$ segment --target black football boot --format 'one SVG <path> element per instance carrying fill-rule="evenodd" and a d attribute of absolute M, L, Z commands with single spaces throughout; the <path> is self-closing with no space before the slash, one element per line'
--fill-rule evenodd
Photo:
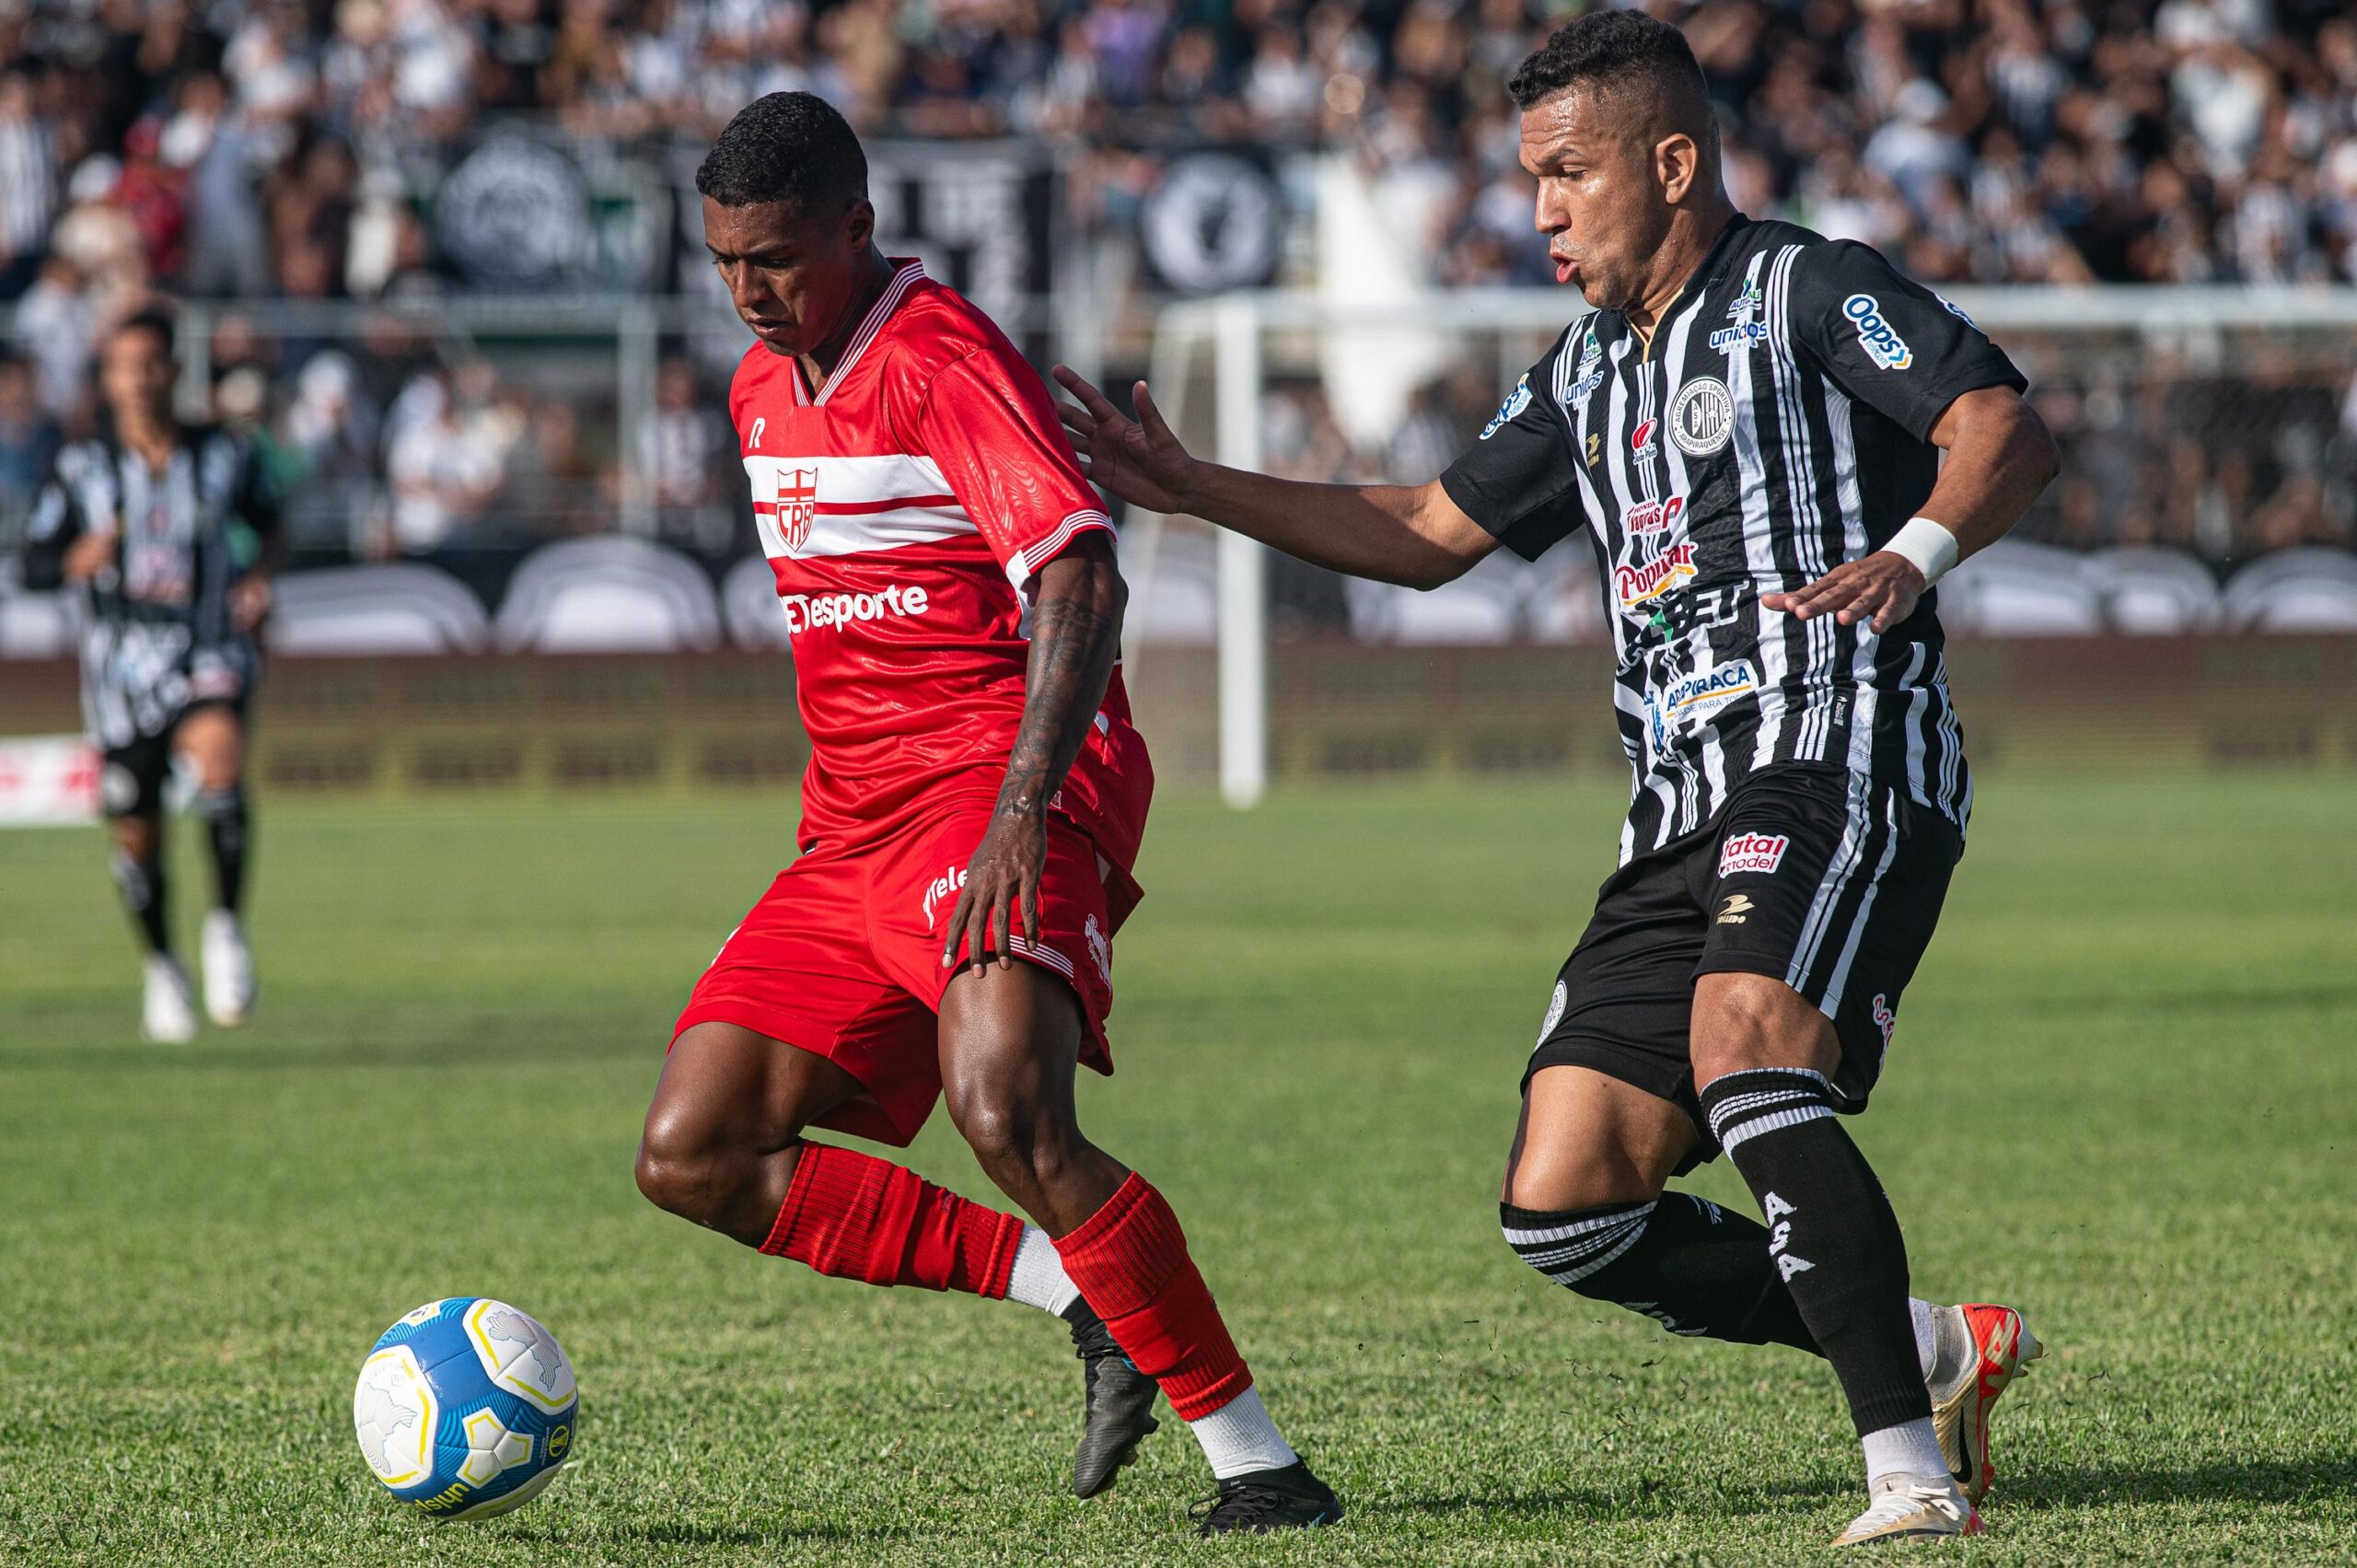
<path fill-rule="evenodd" d="M 1085 1432 L 1074 1456 L 1074 1490 L 1076 1496 L 1086 1499 L 1109 1491 L 1118 1481 L 1120 1469 L 1134 1462 L 1142 1439 L 1158 1430 L 1159 1423 L 1152 1413 L 1159 1388 L 1130 1361 L 1103 1322 L 1084 1301 L 1076 1298 L 1064 1313 L 1078 1356 L 1085 1367 Z"/>
<path fill-rule="evenodd" d="M 1319 1527 L 1340 1522 L 1344 1511 L 1334 1493 L 1311 1473 L 1305 1461 L 1297 1461 L 1281 1469 L 1253 1472 L 1219 1481 L 1218 1495 L 1193 1504 L 1197 1536 L 1209 1537 L 1231 1533 L 1263 1534 L 1286 1529 Z"/>

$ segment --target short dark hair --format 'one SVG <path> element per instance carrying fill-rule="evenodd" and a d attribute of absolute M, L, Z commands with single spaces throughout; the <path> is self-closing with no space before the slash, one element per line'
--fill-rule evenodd
<path fill-rule="evenodd" d="M 176 315 L 168 307 L 159 304 L 150 304 L 123 318 L 108 334 L 110 338 L 135 331 L 149 332 L 156 336 L 167 356 L 176 353 L 178 343 L 178 322 Z"/>
<path fill-rule="evenodd" d="M 697 170 L 696 188 L 701 194 L 731 207 L 792 201 L 804 215 L 829 215 L 845 211 L 867 194 L 867 163 L 855 134 L 839 111 L 815 94 L 796 91 L 768 94 L 743 108 L 723 131 Z"/>
<path fill-rule="evenodd" d="M 1716 122 L 1711 111 L 1707 84 L 1689 42 L 1678 29 L 1637 10 L 1593 11 L 1563 25 L 1521 64 L 1507 85 L 1517 109 L 1526 110 L 1568 89 L 1585 87 L 1609 93 L 1635 90 L 1650 105 L 1655 125 L 1685 132 L 1708 147 Z"/>

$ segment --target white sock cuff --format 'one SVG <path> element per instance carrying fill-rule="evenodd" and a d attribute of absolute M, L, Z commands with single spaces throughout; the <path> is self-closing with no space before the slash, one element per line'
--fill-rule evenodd
<path fill-rule="evenodd" d="M 1256 1388 L 1248 1388 L 1223 1407 L 1188 1424 L 1201 1445 L 1215 1478 L 1223 1480 L 1258 1471 L 1286 1468 L 1299 1459 L 1276 1429 Z"/>
<path fill-rule="evenodd" d="M 1060 1316 L 1079 1297 L 1079 1291 L 1065 1273 L 1053 1242 L 1039 1226 L 1024 1225 L 1009 1279 L 1007 1298 Z"/>
<path fill-rule="evenodd" d="M 1904 1474 L 1930 1480 L 1945 1480 L 1950 1474 L 1941 1453 L 1933 1423 L 1928 1416 L 1864 1434 L 1862 1441 L 1870 1489 L 1888 1476 Z"/>

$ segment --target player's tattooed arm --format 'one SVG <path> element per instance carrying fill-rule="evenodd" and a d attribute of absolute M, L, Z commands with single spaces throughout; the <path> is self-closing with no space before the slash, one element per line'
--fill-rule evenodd
<path fill-rule="evenodd" d="M 1040 570 L 1033 612 L 1024 712 L 991 825 L 969 866 L 967 880 L 946 929 L 943 966 L 953 967 L 965 956 L 980 966 L 991 957 L 1011 968 L 1010 930 L 1037 940 L 1041 929 L 1038 900 L 1046 859 L 1046 814 L 1096 720 L 1118 655 L 1126 595 L 1108 534 L 1087 533 Z"/>

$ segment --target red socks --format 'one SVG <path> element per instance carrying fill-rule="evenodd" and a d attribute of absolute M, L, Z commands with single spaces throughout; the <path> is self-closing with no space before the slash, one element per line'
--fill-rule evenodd
<path fill-rule="evenodd" d="M 969 1202 L 898 1166 L 850 1149 L 806 1143 L 799 1156 L 784 1202 L 761 1251 L 803 1262 L 822 1274 L 887 1286 L 900 1284 L 1004 1298 L 1024 1226 L 1021 1219 Z"/>
<path fill-rule="evenodd" d="M 1055 1244 L 1067 1274 L 1139 1370 L 1155 1378 L 1181 1419 L 1192 1423 L 1218 1410 L 1251 1387 L 1251 1374 L 1233 1343 L 1207 1286 L 1190 1257 L 1179 1223 L 1161 1194 L 1133 1172 L 1097 1213 Z"/>

